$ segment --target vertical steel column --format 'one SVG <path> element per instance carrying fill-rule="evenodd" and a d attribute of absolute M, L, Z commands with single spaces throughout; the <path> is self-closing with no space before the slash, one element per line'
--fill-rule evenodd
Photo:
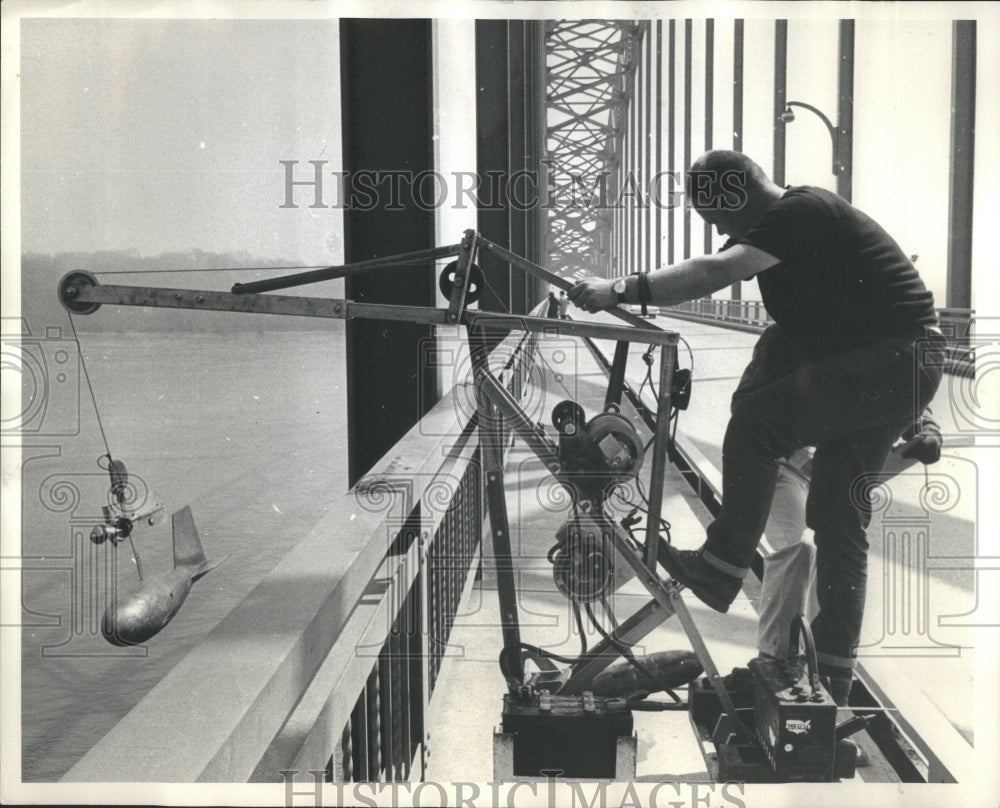
<path fill-rule="evenodd" d="M 656 59 L 655 74 L 656 78 L 655 117 L 656 145 L 655 151 L 654 170 L 656 179 L 657 199 L 655 215 L 654 238 L 654 260 L 651 266 L 647 267 L 646 271 L 662 266 L 662 207 L 665 201 L 662 195 L 663 188 L 662 171 L 663 130 L 662 126 L 663 74 L 663 31 L 662 20 L 656 20 Z"/>
<path fill-rule="evenodd" d="M 546 125 L 547 121 L 545 21 L 529 21 L 532 58 L 530 71 L 526 79 L 533 89 L 532 96 L 533 124 L 530 134 L 530 166 L 537 176 L 539 201 L 531 216 L 532 250 L 526 257 L 543 266 L 548 266 L 546 246 L 548 179 L 543 161 L 546 157 Z M 532 285 L 527 302 L 529 312 L 543 297 L 544 282 L 540 279 L 530 275 Z"/>
<path fill-rule="evenodd" d="M 635 50 L 630 47 L 630 55 L 628 67 L 627 90 L 628 105 L 627 112 L 627 149 L 628 159 L 626 187 L 633 188 L 636 179 L 637 125 L 637 106 L 635 96 L 635 73 L 632 67 L 632 63 L 637 57 Z M 635 200 L 634 194 L 629 196 L 626 205 L 625 212 L 627 227 L 627 243 L 628 257 L 625 273 L 631 273 L 635 271 L 636 258 L 637 228 L 636 218 L 634 214 Z"/>
<path fill-rule="evenodd" d="M 953 24 L 952 35 L 951 146 L 950 153 L 947 270 L 947 287 L 946 306 L 958 308 L 971 308 L 972 246 L 974 173 L 975 125 L 977 34 L 975 20 L 955 20 Z"/>
<path fill-rule="evenodd" d="M 683 165 L 680 170 L 683 176 L 691 166 L 692 107 L 691 100 L 692 74 L 692 47 L 693 35 L 691 19 L 686 19 L 684 31 L 685 40 L 684 73 L 685 100 L 684 109 L 684 153 Z M 683 259 L 691 258 L 691 212 L 689 206 L 685 203 L 683 215 Z"/>
<path fill-rule="evenodd" d="M 714 108 L 714 20 L 709 18 L 706 22 L 705 39 L 705 131 L 704 144 L 706 152 L 713 147 Z M 712 253 L 712 226 L 705 222 L 704 227 L 704 241 L 703 248 L 706 255 Z"/>
<path fill-rule="evenodd" d="M 620 187 L 621 167 L 621 155 L 617 147 L 617 137 L 614 130 L 614 119 L 613 114 L 610 119 L 611 129 L 606 141 L 607 157 L 607 164 L 610 171 L 608 178 L 608 206 L 607 215 L 610 221 L 611 239 L 611 245 L 606 277 L 614 276 L 620 264 L 620 259 L 622 240 L 620 229 L 620 221 L 618 207 L 612 203 L 616 189 Z"/>
<path fill-rule="evenodd" d="M 500 245 L 511 245 L 511 234 L 506 192 L 509 175 L 509 109 L 510 103 L 508 77 L 509 62 L 508 41 L 508 22 L 504 20 L 477 20 L 475 26 L 475 59 L 477 102 L 477 166 L 480 184 L 477 194 L 477 230 L 484 237 Z M 480 266 L 486 281 L 479 303 L 481 310 L 511 312 L 511 270 L 507 265 L 485 252 L 480 259 Z"/>
<path fill-rule="evenodd" d="M 774 109 L 772 121 L 773 129 L 773 166 L 772 179 L 778 186 L 785 186 L 785 169 L 786 137 L 785 126 L 781 118 L 786 106 L 787 38 L 787 20 L 780 19 L 775 21 L 774 80 Z"/>
<path fill-rule="evenodd" d="M 643 104 L 644 90 L 644 50 L 636 46 L 633 50 L 633 58 L 636 64 L 632 100 L 634 108 L 633 120 L 635 149 L 634 186 L 636 190 L 632 203 L 632 215 L 635 235 L 633 272 L 638 271 L 642 264 L 643 246 L 645 237 L 644 230 L 644 223 L 641 210 L 643 180 L 645 157 L 645 112 Z"/>
<path fill-rule="evenodd" d="M 733 150 L 742 152 L 743 138 L 743 104 L 744 82 L 743 66 L 744 48 L 744 22 L 741 18 L 734 21 L 733 82 Z M 742 283 L 738 280 L 731 287 L 731 300 L 741 300 L 742 294 Z"/>
<path fill-rule="evenodd" d="M 733 151 L 742 152 L 743 141 L 744 51 L 744 19 L 736 19 L 734 23 L 734 40 L 733 61 L 734 65 L 733 78 Z"/>
<path fill-rule="evenodd" d="M 621 264 L 620 259 L 622 244 L 621 224 L 618 210 L 616 206 L 612 206 L 607 212 L 613 237 L 607 272 L 607 277 L 614 276 Z M 615 152 L 610 159 L 614 162 L 609 177 L 609 187 L 610 193 L 614 193 L 614 189 L 618 188 L 621 176 L 621 155 L 614 146 L 610 145 L 614 141 L 613 137 L 609 139 L 609 149 Z"/>
<path fill-rule="evenodd" d="M 632 222 L 629 214 L 627 198 L 623 194 L 632 171 L 631 139 L 633 131 L 631 124 L 632 106 L 628 105 L 622 110 L 620 118 L 621 126 L 624 127 L 621 151 L 621 183 L 615 188 L 619 201 L 619 212 L 621 217 L 623 242 L 622 263 L 615 274 L 626 274 L 630 271 L 631 263 L 631 247 L 633 240 L 631 228 Z M 630 87 L 630 78 L 626 75 L 623 91 L 627 97 Z"/>
<path fill-rule="evenodd" d="M 846 19 L 839 22 L 838 100 L 837 133 L 834 144 L 837 169 L 837 193 L 850 202 L 852 198 L 853 168 L 853 102 L 855 25 L 853 19 Z"/>
<path fill-rule="evenodd" d="M 650 183 L 652 175 L 651 169 L 652 159 L 652 143 L 653 131 L 651 126 L 653 73 L 652 68 L 652 27 L 647 23 L 645 27 L 643 73 L 644 94 L 643 117 L 644 151 L 642 191 L 645 206 L 644 210 L 643 259 L 637 271 L 647 272 L 650 268 L 652 259 L 652 204 Z"/>
<path fill-rule="evenodd" d="M 510 197 L 508 210 L 510 237 L 508 249 L 525 257 L 528 253 L 529 232 L 527 211 L 523 209 L 530 186 L 525 180 L 523 172 L 528 168 L 526 128 L 526 22 L 522 20 L 509 20 L 508 25 L 508 106 L 507 110 L 508 126 L 508 170 Z M 511 300 L 511 313 L 527 313 L 526 285 L 528 281 L 525 273 L 512 270 L 510 278 Z"/>
<path fill-rule="evenodd" d="M 346 172 L 373 171 L 407 172 L 411 176 L 434 168 L 432 136 L 432 45 L 430 20 L 344 19 L 340 24 L 343 167 Z M 351 320 L 346 323 L 349 481 L 353 485 L 438 400 L 435 369 L 420 367 L 421 344 L 434 336 L 431 328 L 414 324 Z M 390 178 L 376 186 L 376 205 L 367 211 L 345 204 L 344 215 L 345 263 L 434 246 L 434 210 L 423 209 L 405 194 L 402 199 L 392 199 Z M 346 296 L 360 302 L 435 306 L 435 285 L 430 265 L 425 272 L 406 267 L 353 276 L 346 280 Z"/>
<path fill-rule="evenodd" d="M 675 150 L 676 146 L 676 95 L 675 91 L 676 55 L 676 25 L 675 20 L 671 19 L 668 25 L 668 59 L 669 63 L 668 92 L 668 173 L 670 177 L 671 189 L 671 196 L 668 223 L 667 250 L 667 263 L 671 266 L 675 261 L 675 233 L 676 225 L 674 211 L 674 206 L 678 197 L 677 191 Z"/>
<path fill-rule="evenodd" d="M 607 213 L 610 223 L 611 237 L 610 241 L 609 258 L 605 277 L 612 277 L 620 263 L 619 258 L 621 246 L 621 237 L 617 207 L 612 207 Z M 614 164 L 608 178 L 609 184 L 609 189 L 617 188 L 620 175 L 620 156 L 616 154 L 611 158 Z M 613 142 L 613 138 L 608 139 Z"/>

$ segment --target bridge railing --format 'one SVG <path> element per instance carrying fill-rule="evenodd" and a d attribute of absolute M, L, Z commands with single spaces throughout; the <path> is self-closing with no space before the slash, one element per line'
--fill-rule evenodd
<path fill-rule="evenodd" d="M 63 777 L 63 781 L 198 782 L 275 782 L 321 770 L 328 780 L 393 781 L 421 778 L 428 746 L 425 717 L 434 694 L 456 610 L 478 566 L 485 504 L 475 417 L 475 392 L 471 383 L 458 384 L 347 493 L 333 503 L 329 514 L 250 594 Z M 538 337 L 514 331 L 490 353 L 490 368 L 517 399 L 523 396 Z"/>
<path fill-rule="evenodd" d="M 664 308 L 663 312 L 671 316 L 678 316 L 684 319 L 697 319 L 715 321 L 719 324 L 754 331 L 761 330 L 772 322 L 761 301 L 702 298 Z M 974 333 L 975 329 L 975 309 L 943 308 L 937 310 L 940 326 L 947 340 L 947 371 L 959 375 L 974 375 L 975 355 Z"/>

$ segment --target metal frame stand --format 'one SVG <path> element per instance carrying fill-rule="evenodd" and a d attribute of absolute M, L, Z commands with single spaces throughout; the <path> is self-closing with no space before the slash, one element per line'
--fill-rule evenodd
<path fill-rule="evenodd" d="M 618 307 L 609 312 L 629 326 L 560 320 L 468 310 L 469 286 L 478 270 L 474 261 L 480 249 L 552 286 L 569 291 L 573 283 L 468 230 L 458 244 L 299 273 L 283 277 L 234 285 L 229 293 L 100 284 L 90 272 L 69 272 L 59 284 L 60 301 L 71 313 L 91 314 L 105 304 L 227 311 L 340 319 L 365 318 L 443 325 L 464 325 L 468 331 L 472 356 L 489 516 L 497 570 L 504 645 L 512 649 L 520 643 L 517 601 L 503 473 L 502 451 L 507 427 L 512 427 L 575 500 L 589 505 L 571 477 L 560 466 L 558 448 L 526 414 L 489 368 L 484 329 L 519 330 L 617 341 L 607 401 L 615 406 L 620 399 L 630 342 L 656 345 L 661 355 L 645 549 L 641 554 L 616 524 L 610 535 L 615 548 L 631 567 L 653 599 L 611 635 L 613 642 L 604 641 L 573 666 L 566 688 L 578 693 L 618 656 L 614 643 L 632 645 L 675 613 L 722 704 L 733 736 L 748 735 L 675 582 L 658 577 L 656 566 L 661 544 L 660 521 L 671 412 L 671 391 L 678 336 Z M 430 262 L 455 256 L 447 309 L 425 307 L 358 303 L 350 300 L 261 294 L 268 292 L 420 261 Z"/>

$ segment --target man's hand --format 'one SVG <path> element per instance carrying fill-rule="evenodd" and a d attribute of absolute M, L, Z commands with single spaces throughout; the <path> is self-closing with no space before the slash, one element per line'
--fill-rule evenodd
<path fill-rule="evenodd" d="M 940 458 L 943 439 L 940 427 L 930 413 L 928 408 L 921 415 L 911 429 L 904 433 L 903 437 L 909 440 L 902 450 L 902 457 L 915 459 L 927 465 L 938 462 Z"/>
<path fill-rule="evenodd" d="M 940 434 L 932 435 L 921 433 L 914 438 L 903 447 L 901 451 L 902 457 L 916 460 L 926 465 L 934 464 L 940 460 L 942 442 Z"/>
<path fill-rule="evenodd" d="M 588 312 L 600 311 L 612 308 L 618 304 L 618 298 L 612 287 L 614 281 L 595 278 L 590 278 L 576 284 L 568 293 L 569 299 L 579 308 Z"/>

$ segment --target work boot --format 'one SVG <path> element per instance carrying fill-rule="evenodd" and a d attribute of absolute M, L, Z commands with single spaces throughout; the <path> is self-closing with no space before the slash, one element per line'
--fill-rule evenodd
<path fill-rule="evenodd" d="M 742 583 L 741 579 L 723 573 L 705 561 L 700 550 L 677 550 L 669 545 L 665 545 L 660 557 L 660 561 L 675 580 L 689 589 L 704 603 L 719 612 L 725 613 L 741 589 Z"/>
<path fill-rule="evenodd" d="M 848 676 L 820 676 L 821 683 L 828 691 L 835 704 L 839 707 L 847 707 L 854 677 Z M 860 768 L 870 766 L 872 762 L 866 752 L 851 738 L 844 738 L 841 742 L 855 747 L 856 751 L 855 760 L 855 767 Z"/>

